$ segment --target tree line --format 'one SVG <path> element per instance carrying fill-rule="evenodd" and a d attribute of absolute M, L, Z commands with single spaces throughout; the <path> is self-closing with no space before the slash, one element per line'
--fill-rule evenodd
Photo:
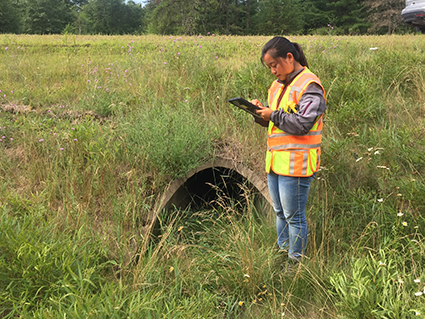
<path fill-rule="evenodd" d="M 400 18 L 401 11 L 404 7 L 404 0 L 146 0 L 143 6 L 132 1 L 118 0 L 0 0 L 0 33 L 55 34 L 65 33 L 80 34 L 176 34 L 185 35 L 208 34 L 245 35 L 306 34 L 385 34 L 412 32 L 409 28 L 403 25 Z"/>

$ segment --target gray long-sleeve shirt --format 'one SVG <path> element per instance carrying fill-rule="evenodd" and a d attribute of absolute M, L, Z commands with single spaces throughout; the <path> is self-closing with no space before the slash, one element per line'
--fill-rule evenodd
<path fill-rule="evenodd" d="M 318 117 L 325 112 L 326 108 L 327 108 L 322 88 L 317 83 L 311 83 L 307 88 L 298 103 L 298 108 L 297 113 L 287 113 L 282 110 L 273 111 L 271 115 L 271 120 L 277 128 L 293 135 L 304 135 L 308 133 L 315 123 Z M 288 75 L 286 83 L 288 83 L 304 69 L 302 69 Z"/>

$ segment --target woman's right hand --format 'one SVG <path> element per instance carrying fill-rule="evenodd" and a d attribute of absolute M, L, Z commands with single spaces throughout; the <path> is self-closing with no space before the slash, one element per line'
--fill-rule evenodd
<path fill-rule="evenodd" d="M 258 124 L 264 127 L 268 127 L 268 124 L 269 122 L 261 118 L 261 119 L 254 117 L 254 121 Z M 263 109 L 264 109 L 264 107 L 261 102 L 256 99 L 249 101 L 253 104 Z M 258 111 L 257 112 L 258 114 Z"/>
<path fill-rule="evenodd" d="M 264 107 L 260 101 L 256 99 L 252 99 L 254 100 L 250 101 L 251 103 L 257 106 L 262 108 L 263 107 Z"/>

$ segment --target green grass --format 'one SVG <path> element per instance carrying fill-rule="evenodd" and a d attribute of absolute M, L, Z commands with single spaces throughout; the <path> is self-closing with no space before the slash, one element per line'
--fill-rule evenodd
<path fill-rule="evenodd" d="M 411 318 L 420 313 L 424 317 L 424 265 L 425 155 L 424 129 L 425 107 L 424 60 L 425 40 L 422 36 L 309 37 L 290 37 L 303 46 L 311 69 L 320 77 L 328 95 L 328 109 L 325 116 L 322 167 L 312 185 L 307 211 L 309 230 L 308 259 L 291 274 L 284 272 L 286 260 L 275 252 L 274 216 L 256 211 L 250 192 L 239 204 L 229 201 L 202 211 L 180 211 L 160 215 L 161 236 L 148 243 L 145 233 L 147 218 L 168 183 L 215 156 L 225 152 L 259 174 L 264 174 L 265 130 L 253 124 L 251 117 L 231 107 L 226 100 L 238 96 L 265 100 L 273 76 L 259 63 L 260 52 L 268 37 L 56 36 L 0 35 L 0 318 L 278 318 L 351 318 Z"/>

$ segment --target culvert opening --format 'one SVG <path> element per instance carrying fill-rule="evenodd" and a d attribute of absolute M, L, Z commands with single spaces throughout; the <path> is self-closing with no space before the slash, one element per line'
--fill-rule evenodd
<path fill-rule="evenodd" d="M 185 177 L 175 181 L 170 185 L 164 193 L 160 202 L 152 218 L 157 220 L 153 222 L 153 235 L 159 235 L 164 224 L 168 224 L 175 216 L 179 215 L 187 221 L 189 219 L 196 223 L 202 222 L 208 214 L 218 216 L 223 209 L 227 210 L 231 214 L 243 214 L 248 210 L 257 214 L 268 214 L 271 210 L 271 201 L 269 196 L 264 174 L 257 174 L 241 165 L 225 159 L 215 158 L 214 160 L 207 163 L 188 173 Z M 159 218 L 162 225 L 159 225 L 157 218 Z"/>
<path fill-rule="evenodd" d="M 248 196 L 254 199 L 258 196 L 258 192 L 255 192 L 253 185 L 244 177 L 232 169 L 221 167 L 211 167 L 195 174 L 191 177 L 178 189 L 169 202 L 167 209 L 191 210 L 196 211 L 214 208 L 218 206 L 226 204 L 234 206 L 242 206 Z"/>

